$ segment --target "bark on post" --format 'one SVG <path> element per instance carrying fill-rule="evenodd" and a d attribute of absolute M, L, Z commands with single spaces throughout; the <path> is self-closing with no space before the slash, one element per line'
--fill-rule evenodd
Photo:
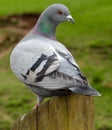
<path fill-rule="evenodd" d="M 33 110 L 26 115 L 22 118 L 17 121 L 12 128 L 12 130 L 95 130 L 94 115 L 94 99 L 93 97 L 81 95 L 72 94 L 70 95 L 59 97 L 54 97 L 49 101 L 41 105 L 38 110 Z"/>

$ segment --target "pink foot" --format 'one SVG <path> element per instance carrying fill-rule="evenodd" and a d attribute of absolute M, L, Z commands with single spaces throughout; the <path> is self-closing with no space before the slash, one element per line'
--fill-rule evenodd
<path fill-rule="evenodd" d="M 37 103 L 36 104 L 33 108 L 34 109 L 38 109 L 44 98 L 43 97 L 38 95 Z"/>
<path fill-rule="evenodd" d="M 38 109 L 40 105 L 39 101 L 33 108 L 34 109 Z"/>

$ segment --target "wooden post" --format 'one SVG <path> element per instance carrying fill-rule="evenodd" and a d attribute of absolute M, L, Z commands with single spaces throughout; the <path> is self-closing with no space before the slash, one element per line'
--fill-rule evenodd
<path fill-rule="evenodd" d="M 95 130 L 94 117 L 94 101 L 93 97 L 81 95 L 72 94 L 70 95 L 59 97 L 54 97 L 49 101 L 41 105 L 38 110 L 33 110 L 24 116 L 16 122 L 12 128 L 12 130 Z"/>

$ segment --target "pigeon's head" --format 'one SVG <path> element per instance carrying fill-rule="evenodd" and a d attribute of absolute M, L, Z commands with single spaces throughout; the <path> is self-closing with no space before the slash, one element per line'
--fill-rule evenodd
<path fill-rule="evenodd" d="M 58 24 L 62 22 L 67 21 L 74 23 L 74 20 L 70 14 L 69 10 L 68 9 L 65 5 L 61 4 L 52 4 L 54 5 L 50 5 L 45 11 L 46 15 L 48 16 L 49 20 L 53 21 L 53 22 Z"/>
<path fill-rule="evenodd" d="M 61 22 L 68 21 L 74 23 L 74 21 L 68 9 L 65 5 L 61 4 L 55 4 L 51 5 L 43 11 L 43 12 L 40 16 L 35 27 L 34 26 L 33 32 L 37 34 L 37 33 L 41 35 L 52 39 L 56 39 L 55 34 L 56 28 Z"/>

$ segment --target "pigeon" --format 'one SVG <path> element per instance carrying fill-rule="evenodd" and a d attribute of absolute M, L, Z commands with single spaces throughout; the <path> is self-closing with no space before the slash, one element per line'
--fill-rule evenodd
<path fill-rule="evenodd" d="M 99 96 L 101 95 L 98 91 L 91 87 L 88 80 L 87 79 L 81 72 L 79 67 L 72 55 L 64 45 L 58 41 L 57 40 L 55 34 L 57 26 L 61 23 L 65 21 L 67 21 L 73 23 L 75 22 L 71 15 L 69 10 L 65 5 L 61 4 L 53 4 L 49 6 L 42 12 L 42 13 L 39 18 L 32 30 L 18 43 L 12 51 L 10 57 L 10 63 L 12 71 L 14 72 L 18 79 L 22 82 L 33 92 L 37 95 L 37 102 L 36 107 L 39 107 L 44 98 L 49 97 L 56 96 L 60 96 L 72 93 L 80 94 L 90 96 Z"/>

